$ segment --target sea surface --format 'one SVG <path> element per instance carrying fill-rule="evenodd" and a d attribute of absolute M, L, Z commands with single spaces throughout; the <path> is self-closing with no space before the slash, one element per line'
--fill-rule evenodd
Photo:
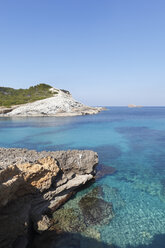
<path fill-rule="evenodd" d="M 86 194 L 96 187 L 102 187 L 104 194 L 103 199 L 107 202 L 111 202 L 113 205 L 114 216 L 110 222 L 99 225 L 89 227 L 99 233 L 98 243 L 104 247 L 131 248 L 135 247 L 140 248 L 165 248 L 165 107 L 146 107 L 140 108 L 112 107 L 96 115 L 91 115 L 74 117 L 70 117 L 10 118 L 0 118 L 0 147 L 14 147 L 43 150 L 91 149 L 98 152 L 100 164 L 116 168 L 116 173 L 102 177 L 93 184 L 80 192 L 63 207 L 73 209 L 78 207 L 77 202 Z M 80 233 L 82 240 L 79 245 L 62 243 L 59 247 L 79 248 L 97 248 L 97 243 L 94 243 L 89 246 L 83 240 L 83 234 Z"/>

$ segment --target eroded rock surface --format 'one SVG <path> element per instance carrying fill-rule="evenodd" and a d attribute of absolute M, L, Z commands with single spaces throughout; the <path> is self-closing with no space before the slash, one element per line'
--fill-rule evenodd
<path fill-rule="evenodd" d="M 9 149 L 1 148 L 0 151 L 0 227 L 0 247 L 9 248 L 16 244 L 18 248 L 21 244 L 22 248 L 26 247 L 28 239 L 30 235 L 31 225 L 38 232 L 42 232 L 48 228 L 50 223 L 48 216 L 51 212 L 55 210 L 60 206 L 74 194 L 77 188 L 84 184 L 88 181 L 92 179 L 95 173 L 95 167 L 98 162 L 98 154 L 92 151 L 82 151 L 78 150 L 54 152 L 39 152 L 22 149 Z"/>

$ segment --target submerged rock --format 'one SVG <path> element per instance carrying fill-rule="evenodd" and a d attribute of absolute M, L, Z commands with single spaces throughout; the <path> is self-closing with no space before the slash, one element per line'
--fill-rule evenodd
<path fill-rule="evenodd" d="M 107 202 L 102 199 L 94 197 L 85 196 L 80 200 L 79 205 L 82 211 L 86 225 L 88 226 L 91 225 L 95 225 L 100 224 L 98 225 L 108 224 L 110 220 L 114 217 L 113 207 L 111 203 Z"/>
<path fill-rule="evenodd" d="M 100 179 L 106 176 L 114 174 L 116 172 L 116 168 L 106 165 L 100 164 L 97 166 L 97 172 L 95 177 L 96 179 Z"/>
<path fill-rule="evenodd" d="M 84 196 L 83 196 L 79 202 L 79 206 L 82 212 L 85 224 L 86 224 L 86 226 L 100 225 L 104 225 L 109 223 L 112 219 L 114 217 L 113 204 L 104 200 L 104 192 L 103 187 L 99 186 L 98 186 L 94 188 Z"/>
<path fill-rule="evenodd" d="M 54 219 L 52 224 L 50 230 L 54 230 L 58 233 L 66 232 L 77 233 L 82 233 L 86 236 L 98 238 L 100 235 L 94 228 L 93 222 L 91 225 L 91 227 L 85 222 L 84 215 L 81 208 L 78 205 L 74 208 L 65 208 L 65 206 L 54 212 L 53 216 L 53 220 Z M 97 186 L 87 194 L 89 198 L 95 196 L 96 198 L 103 197 L 103 192 L 102 187 Z M 80 202 L 82 199 L 81 197 L 81 199 Z"/>
<path fill-rule="evenodd" d="M 53 220 L 49 229 L 45 234 L 45 237 L 54 231 L 56 234 L 61 235 L 58 237 L 62 237 L 65 232 L 65 237 L 63 237 L 64 241 L 66 238 L 66 233 L 70 233 L 79 234 L 83 235 L 85 237 L 92 238 L 96 240 L 101 241 L 101 237 L 100 230 L 101 226 L 108 223 L 114 216 L 113 208 L 111 203 L 107 202 L 103 199 L 104 197 L 104 191 L 102 186 L 97 186 L 92 189 L 84 196 L 76 197 L 72 199 L 61 208 L 53 213 Z M 58 247 L 57 243 L 63 245 L 60 238 L 56 242 L 56 236 L 53 237 L 54 241 L 51 242 L 55 245 L 51 247 Z M 39 239 L 35 240 L 35 245 L 37 242 L 41 242 L 42 238 L 41 236 Z"/>
<path fill-rule="evenodd" d="M 51 230 L 56 230 L 57 233 L 68 232 L 84 232 L 86 228 L 86 226 L 83 220 L 83 217 L 79 211 L 75 211 L 75 209 L 67 209 L 63 208 L 58 210 L 53 214 L 54 222 L 53 220 L 53 225 L 51 226 Z"/>
<path fill-rule="evenodd" d="M 85 195 L 88 197 L 103 198 L 105 194 L 104 193 L 103 186 L 97 186 L 95 187 Z"/>

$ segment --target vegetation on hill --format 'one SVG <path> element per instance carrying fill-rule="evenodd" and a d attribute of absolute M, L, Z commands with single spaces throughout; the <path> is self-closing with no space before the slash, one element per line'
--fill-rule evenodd
<path fill-rule="evenodd" d="M 58 94 L 56 93 L 52 93 L 50 90 L 51 86 L 46 84 L 39 84 L 35 86 L 31 86 L 29 89 L 16 89 L 4 87 L 0 87 L 0 106 L 9 107 L 13 105 L 25 104 L 26 103 L 33 102 L 37 100 L 40 100 L 45 99 L 49 97 L 51 97 L 55 94 Z"/>

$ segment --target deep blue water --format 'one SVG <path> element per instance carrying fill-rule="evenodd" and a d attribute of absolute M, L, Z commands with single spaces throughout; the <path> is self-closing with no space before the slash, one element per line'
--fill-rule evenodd
<path fill-rule="evenodd" d="M 117 172 L 102 179 L 96 182 L 95 185 L 102 185 L 106 193 L 105 200 L 113 203 L 113 207 L 115 212 L 115 216 L 109 224 L 98 228 L 101 235 L 101 240 L 108 244 L 113 244 L 119 248 L 134 247 L 160 248 L 165 247 L 165 145 L 165 107 L 159 107 L 129 108 L 125 107 L 113 107 L 96 115 L 86 116 L 57 118 L 53 117 L 29 118 L 0 118 L 0 147 L 19 147 L 38 150 L 85 149 L 91 149 L 97 151 L 99 155 L 100 163 L 108 166 L 112 166 L 116 168 Z M 68 204 L 73 206 L 75 201 L 73 198 Z M 86 192 L 81 191 L 77 196 L 78 197 Z M 114 189 L 119 193 L 113 195 Z"/>

